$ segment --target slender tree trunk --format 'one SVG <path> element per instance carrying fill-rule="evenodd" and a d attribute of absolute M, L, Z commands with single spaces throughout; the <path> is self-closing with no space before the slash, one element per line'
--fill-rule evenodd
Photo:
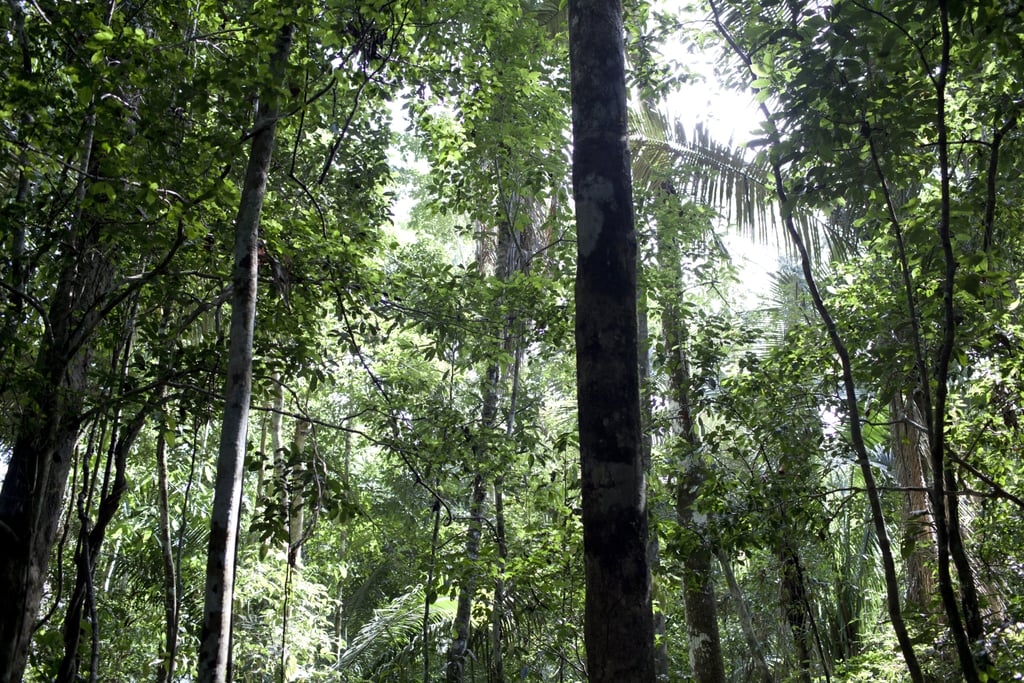
<path fill-rule="evenodd" d="M 430 683 L 430 653 L 431 649 L 429 636 L 430 632 L 430 606 L 435 596 L 434 583 L 437 555 L 441 505 L 440 500 L 435 498 L 432 506 L 433 522 L 433 530 L 431 538 L 431 551 L 430 562 L 424 594 L 424 609 L 421 632 L 423 653 L 423 683 Z"/>
<path fill-rule="evenodd" d="M 722 550 L 718 550 L 716 554 L 726 580 L 730 595 L 736 606 L 736 610 L 743 634 L 762 683 L 773 683 L 773 676 L 765 658 L 763 648 L 754 629 L 753 623 L 747 605 L 735 576 L 729 556 Z"/>
<path fill-rule="evenodd" d="M 334 623 L 335 623 L 336 657 L 340 658 L 348 639 L 346 620 L 344 580 L 339 578 L 336 594 L 337 604 Z M 342 478 L 344 490 L 348 491 L 350 484 L 350 471 L 352 444 L 352 433 L 348 430 L 345 434 L 344 455 Z M 338 560 L 341 565 L 346 565 L 348 557 L 348 530 L 346 526 L 339 531 L 338 546 Z M 432 547 L 432 559 L 435 552 L 436 538 Z M 427 585 L 428 592 L 432 581 L 432 576 Z M 424 642 L 424 648 L 428 647 Z"/>
<path fill-rule="evenodd" d="M 859 404 L 853 374 L 851 357 L 836 323 L 822 297 L 816 281 L 807 247 L 796 225 L 791 213 L 783 213 L 783 224 L 800 257 L 801 268 L 815 309 L 825 327 L 831 344 L 839 360 L 841 367 L 851 441 L 864 482 L 883 566 L 886 588 L 887 610 L 911 679 L 915 683 L 923 683 L 924 676 L 902 613 L 898 578 L 880 498 L 863 436 Z M 711 0 L 710 5 L 715 26 L 739 59 L 751 69 L 753 62 L 723 23 L 719 7 Z M 782 207 L 790 205 L 780 161 L 774 161 L 771 166 L 776 195 Z M 766 104 L 760 103 L 759 108 L 768 123 L 774 120 Z M 772 145 L 779 142 L 779 136 L 774 133 L 770 136 Z"/>
<path fill-rule="evenodd" d="M 208 553 L 204 616 L 198 656 L 198 680 L 202 683 L 226 683 L 228 674 L 237 537 L 240 515 L 244 461 L 252 378 L 252 355 L 257 282 L 259 222 L 274 145 L 278 108 L 276 90 L 283 77 L 292 44 L 294 26 L 286 23 L 278 36 L 271 62 L 271 82 L 265 90 L 257 116 L 236 225 L 230 341 L 225 404 L 211 518 L 211 533 Z"/>
<path fill-rule="evenodd" d="M 478 560 L 483 519 L 483 511 L 487 487 L 482 474 L 478 471 L 473 480 L 466 545 L 466 569 L 460 590 L 455 620 L 453 627 L 454 635 L 447 654 L 446 679 L 449 683 L 460 683 L 464 680 L 471 624 L 471 614 L 476 582 L 476 571 L 474 564 Z M 483 402 L 481 410 L 481 426 L 484 433 L 488 433 L 495 425 L 497 413 L 498 395 L 501 371 L 498 363 L 491 363 L 486 372 Z M 484 456 L 483 447 L 473 444 L 474 461 L 480 462 Z"/>
<path fill-rule="evenodd" d="M 288 489 L 288 507 L 287 511 L 289 543 L 287 556 L 290 566 L 299 569 L 302 565 L 302 551 L 305 503 L 303 489 L 305 484 L 301 472 L 305 465 L 304 453 L 306 448 L 306 442 L 311 426 L 308 421 L 301 420 L 296 423 L 292 446 L 289 466 Z"/>
<path fill-rule="evenodd" d="M 806 602 L 805 589 L 802 573 L 797 556 L 789 545 L 784 545 L 776 551 L 780 564 L 782 603 L 783 610 L 792 635 L 798 656 L 800 672 L 800 680 L 806 683 L 811 682 L 811 650 L 809 644 L 808 616 L 805 609 Z"/>
<path fill-rule="evenodd" d="M 165 432 L 167 425 L 162 420 L 158 426 L 156 451 L 158 482 L 158 501 L 160 517 L 160 541 L 164 572 L 164 604 L 165 644 L 160 656 L 161 661 L 157 671 L 157 683 L 165 683 L 174 680 L 178 637 L 178 609 L 177 574 L 174 559 L 170 510 L 168 469 L 166 449 L 167 443 Z"/>
<path fill-rule="evenodd" d="M 80 529 L 75 560 L 77 572 L 75 586 L 67 606 L 63 630 L 64 634 L 65 653 L 56 679 L 59 683 L 70 683 L 78 677 L 80 640 L 83 630 L 84 610 L 88 602 L 90 609 L 89 621 L 93 644 L 91 677 L 95 677 L 99 625 L 95 619 L 95 582 L 96 560 L 105 538 L 106 528 L 117 512 L 127 484 L 125 472 L 127 457 L 152 408 L 143 406 L 130 422 L 122 423 L 122 409 L 117 406 L 105 420 L 110 426 L 109 445 L 95 522 L 92 518 L 91 509 L 100 458 L 96 458 L 97 470 L 89 477 L 83 477 L 82 489 L 77 502 Z M 131 356 L 137 308 L 137 299 L 125 324 L 120 341 L 111 354 L 109 371 L 112 377 L 118 377 L 117 386 L 111 386 L 104 390 L 105 397 L 109 399 L 111 394 L 123 388 Z"/>
<path fill-rule="evenodd" d="M 961 605 L 964 615 L 965 628 L 969 639 L 975 643 L 985 637 L 985 630 L 974 571 L 971 565 L 963 539 L 963 527 L 960 511 L 959 486 L 955 473 L 950 466 L 945 470 L 947 501 L 947 517 L 949 529 L 949 545 L 951 557 L 956 571 L 961 594 Z"/>
<path fill-rule="evenodd" d="M 573 186 L 576 210 L 578 257 L 575 292 L 578 396 L 586 590 L 585 633 L 588 676 L 591 683 L 649 683 L 654 681 L 654 647 L 650 573 L 648 564 L 646 490 L 643 467 L 638 368 L 636 249 L 627 132 L 627 120 L 622 8 L 619 0 L 569 0 L 569 16 L 573 141 Z"/>
<path fill-rule="evenodd" d="M 954 303 L 956 284 L 957 257 L 954 251 L 952 233 L 952 199 L 946 102 L 946 87 L 950 66 L 952 41 L 948 0 L 938 0 L 941 43 L 941 57 L 933 80 L 936 96 L 936 145 L 940 185 L 940 212 L 938 232 L 943 252 L 944 269 L 941 289 L 943 298 L 942 341 L 936 361 L 934 405 L 929 409 L 931 434 L 932 502 L 936 520 L 938 590 L 947 614 L 949 629 L 955 643 L 963 675 L 968 683 L 979 683 L 982 679 L 969 636 L 971 615 L 961 615 L 950 570 L 951 531 L 957 512 L 947 504 L 956 492 L 955 475 L 946 472 L 946 430 L 949 369 L 956 341 L 957 314 Z M 961 598 L 974 601 L 977 632 L 983 632 L 974 592 L 973 575 L 964 555 L 961 582 L 971 587 L 969 597 L 961 591 Z"/>
<path fill-rule="evenodd" d="M 720 641 L 714 585 L 713 556 L 708 519 L 696 506 L 706 478 L 704 465 L 698 452 L 698 438 L 694 423 L 688 356 L 688 334 L 680 303 L 684 290 L 681 253 L 669 226 L 658 226 L 657 233 L 658 256 L 662 270 L 669 275 L 668 295 L 662 305 L 662 327 L 665 335 L 666 363 L 670 386 L 670 399 L 676 410 L 673 423 L 681 468 L 676 487 L 676 512 L 679 523 L 686 532 L 688 544 L 683 560 L 683 598 L 686 617 L 690 662 L 694 678 L 699 683 L 725 683 L 725 674 Z M 666 183 L 667 196 L 675 195 L 675 189 Z"/>
<path fill-rule="evenodd" d="M 287 487 L 285 486 L 287 465 L 284 446 L 283 413 L 285 405 L 285 393 L 280 373 L 275 371 L 272 376 L 273 392 L 273 400 L 269 422 L 269 430 L 271 452 L 270 463 L 273 473 L 269 489 L 262 492 L 268 499 L 276 501 L 278 494 L 285 496 L 284 506 L 287 513 Z"/>
<path fill-rule="evenodd" d="M 490 682 L 495 683 L 505 683 L 504 672 L 503 647 L 504 641 L 503 632 L 504 606 L 506 587 L 504 577 L 505 566 L 507 558 L 507 545 L 505 533 L 505 523 L 503 489 L 504 478 L 498 475 L 494 483 L 494 498 L 496 537 L 499 564 L 495 582 L 492 613 L 491 659 Z"/>
<path fill-rule="evenodd" d="M 653 407 L 649 357 L 651 349 L 648 314 L 648 291 L 643 274 L 643 261 L 638 248 L 637 259 L 638 285 L 638 369 L 641 399 L 642 462 L 645 474 L 649 480 L 652 468 L 653 438 Z M 667 634 L 667 620 L 660 588 L 660 545 L 657 530 L 652 530 L 649 535 L 648 544 L 648 559 L 652 575 L 652 602 L 655 607 L 653 619 L 655 642 L 654 664 L 656 681 L 663 683 L 669 681 L 669 660 Z"/>
<path fill-rule="evenodd" d="M 454 633 L 447 655 L 446 680 L 450 683 L 460 683 L 464 680 L 470 633 L 472 602 L 475 591 L 476 571 L 473 565 L 478 560 L 480 543 L 484 501 L 486 494 L 486 486 L 480 473 L 474 477 L 465 555 L 466 559 L 466 571 L 461 585 L 453 629 Z"/>
<path fill-rule="evenodd" d="M 128 423 L 113 431 L 108 452 L 108 462 L 95 521 L 90 518 L 86 506 L 87 494 L 83 492 L 79 499 L 79 517 L 83 528 L 76 557 L 77 572 L 75 585 L 68 602 L 63 630 L 64 634 L 65 653 L 56 679 L 57 683 L 72 683 L 78 679 L 79 657 L 79 647 L 85 608 L 90 607 L 89 623 L 93 641 L 93 653 L 90 674 L 91 680 L 97 676 L 96 666 L 99 625 L 96 621 L 94 593 L 96 561 L 105 538 L 106 530 L 118 511 L 122 497 L 127 488 L 126 468 L 128 455 L 150 412 L 144 407 Z"/>

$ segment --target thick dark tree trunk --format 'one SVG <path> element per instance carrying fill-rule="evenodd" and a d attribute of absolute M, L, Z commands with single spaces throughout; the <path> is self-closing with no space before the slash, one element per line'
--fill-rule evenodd
<path fill-rule="evenodd" d="M 783 545 L 777 551 L 780 566 L 782 607 L 791 632 L 798 656 L 800 672 L 800 680 L 806 683 L 811 682 L 811 649 L 809 643 L 808 617 L 805 606 L 807 603 L 802 572 L 797 555 L 789 546 Z"/>
<path fill-rule="evenodd" d="M 4 586 L 5 599 L 0 601 L 0 683 L 16 683 L 22 679 L 48 570 L 51 551 L 64 503 L 64 494 L 77 439 L 91 354 L 88 340 L 98 322 L 98 303 L 108 292 L 112 269 L 99 247 L 100 236 L 96 230 L 86 225 L 80 234 L 71 237 L 68 255 L 48 312 L 48 328 L 34 366 L 39 379 L 20 403 L 24 408 L 0 497 L 0 535 L 4 551 L 0 553 L 0 585 Z"/>
<path fill-rule="evenodd" d="M 573 182 L 578 234 L 578 259 L 575 295 L 576 315 L 577 370 L 586 589 L 585 634 L 588 676 L 591 683 L 648 683 L 654 680 L 654 652 L 650 573 L 647 552 L 647 518 L 638 386 L 636 249 L 627 132 L 627 119 L 622 10 L 619 0 L 570 0 L 569 15 L 573 138 Z"/>
<path fill-rule="evenodd" d="M 207 567 L 204 615 L 198 658 L 198 680 L 202 683 L 226 683 L 228 675 L 237 536 L 240 514 L 245 452 L 251 395 L 253 339 L 257 290 L 258 244 L 258 229 L 274 145 L 278 112 L 276 91 L 283 77 L 292 44 L 294 25 L 286 24 L 279 34 L 271 61 L 271 82 L 265 90 L 257 116 L 235 229 L 235 238 L 232 308 L 225 406 L 216 474 Z"/>

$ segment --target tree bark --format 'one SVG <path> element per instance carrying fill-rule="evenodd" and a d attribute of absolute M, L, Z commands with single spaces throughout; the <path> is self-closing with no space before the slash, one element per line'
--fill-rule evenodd
<path fill-rule="evenodd" d="M 464 680 L 471 621 L 472 602 L 475 591 L 476 571 L 474 564 L 479 557 L 479 552 L 484 502 L 486 494 L 486 488 L 482 475 L 478 473 L 474 478 L 466 546 L 466 571 L 461 585 L 453 629 L 454 635 L 447 654 L 446 679 L 448 683 L 460 683 Z"/>
<path fill-rule="evenodd" d="M 305 481 L 301 475 L 301 471 L 304 466 L 303 456 L 306 446 L 306 442 L 311 426 L 307 420 L 301 420 L 296 423 L 295 428 L 288 471 L 287 504 L 288 535 L 289 539 L 287 558 L 291 567 L 298 568 L 302 567 L 302 544 L 304 540 L 305 500 L 303 490 Z"/>
<path fill-rule="evenodd" d="M 496 538 L 499 565 L 495 580 L 492 615 L 490 680 L 494 683 L 505 683 L 503 651 L 504 637 L 503 631 L 504 607 L 506 588 L 504 575 L 507 558 L 507 545 L 505 531 L 505 523 L 503 489 L 504 477 L 499 475 L 495 480 L 493 487 L 494 495 Z"/>
<path fill-rule="evenodd" d="M 641 400 L 641 455 L 645 476 L 649 478 L 652 466 L 653 440 L 653 395 L 650 380 L 650 353 L 651 349 L 648 314 L 648 291 L 643 273 L 643 259 L 638 248 L 637 258 L 638 290 L 637 304 L 638 310 L 638 372 Z M 652 604 L 654 608 L 653 623 L 655 642 L 654 664 L 656 681 L 663 683 L 669 681 L 669 660 L 667 634 L 667 622 L 659 578 L 660 568 L 660 546 L 658 534 L 655 529 L 648 534 L 648 560 L 652 577 Z"/>
<path fill-rule="evenodd" d="M 704 465 L 698 452 L 699 442 L 694 423 L 688 350 L 688 332 L 680 305 L 684 292 L 681 252 L 674 236 L 670 231 L 678 226 L 657 226 L 657 243 L 660 266 L 668 275 L 667 297 L 662 304 L 662 326 L 665 337 L 666 369 L 669 377 L 670 393 L 669 400 L 676 410 L 672 422 L 681 469 L 676 486 L 676 512 L 679 524 L 685 530 L 688 546 L 683 559 L 683 597 L 687 626 L 689 656 L 694 678 L 698 683 L 725 683 L 725 674 L 719 632 L 713 569 L 713 556 L 708 517 L 696 506 L 706 478 Z M 670 183 L 665 183 L 666 200 L 677 194 Z"/>
<path fill-rule="evenodd" d="M 572 0 L 569 4 L 570 57 L 573 131 L 573 187 L 576 210 L 578 257 L 575 292 L 578 396 L 586 590 L 585 637 L 589 680 L 593 683 L 649 683 L 655 680 L 651 581 L 647 552 L 647 512 L 643 466 L 638 373 L 636 251 L 627 132 L 627 121 L 622 9 L 618 0 Z"/>
<path fill-rule="evenodd" d="M 798 656 L 801 682 L 810 683 L 811 679 L 810 665 L 811 661 L 807 620 L 805 587 L 798 557 L 790 546 L 783 544 L 776 551 L 780 564 L 782 603 L 783 610 L 792 635 Z"/>
<path fill-rule="evenodd" d="M 735 576 L 729 556 L 722 550 L 718 550 L 716 554 L 726 580 L 730 595 L 735 605 L 741 628 L 762 683 L 773 683 L 773 676 L 765 658 L 763 648 L 756 634 L 750 614 Z"/>
<path fill-rule="evenodd" d="M 286 24 L 280 31 L 271 60 L 271 83 L 265 88 L 257 116 L 235 229 L 235 238 L 232 308 L 225 406 L 218 457 L 207 564 L 204 616 L 198 656 L 198 680 L 202 683 L 226 683 L 228 674 L 237 535 L 239 525 L 249 407 L 251 399 L 253 338 L 257 289 L 258 245 L 258 229 L 274 145 L 278 112 L 277 88 L 283 78 L 293 39 L 294 25 Z"/>
<path fill-rule="evenodd" d="M 925 418 L 913 394 L 907 399 L 897 393 L 891 402 L 894 469 L 897 482 L 904 490 L 903 511 L 904 555 L 906 566 L 906 609 L 923 615 L 929 611 L 929 603 L 934 595 L 933 565 L 936 549 L 934 533 L 934 521 L 927 491 L 929 454 L 930 449 Z"/>
<path fill-rule="evenodd" d="M 158 501 L 160 516 L 160 541 L 164 572 L 164 606 L 165 644 L 160 656 L 160 662 L 157 673 L 157 683 L 165 683 L 174 680 L 178 637 L 178 607 L 177 574 L 174 560 L 169 495 L 169 485 L 165 430 L 168 426 L 162 420 L 158 425 L 157 443 L 156 447 L 158 482 Z"/>

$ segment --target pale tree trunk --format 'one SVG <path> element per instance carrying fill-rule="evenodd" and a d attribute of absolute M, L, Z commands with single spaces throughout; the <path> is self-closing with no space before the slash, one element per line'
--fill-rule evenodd
<path fill-rule="evenodd" d="M 471 608 L 475 587 L 474 562 L 478 556 L 487 484 L 479 470 L 474 478 L 466 552 L 468 563 L 468 572 L 461 587 L 454 628 L 454 636 L 448 652 L 447 679 L 450 683 L 460 683 L 464 677 L 470 627 Z M 501 575 L 506 554 L 502 481 L 499 474 L 494 483 L 495 502 L 498 530 L 499 563 L 491 621 L 491 658 L 488 666 L 493 676 L 503 679 L 502 644 L 501 624 L 505 586 Z M 517 241 L 511 219 L 499 222 L 494 253 L 494 277 L 501 282 L 506 282 L 513 273 L 521 271 L 526 263 L 522 247 Z M 502 367 L 498 362 L 489 363 L 485 374 L 480 422 L 483 434 L 489 438 L 497 423 L 498 406 L 502 385 Z M 501 332 L 504 349 L 515 354 L 513 366 L 513 389 L 505 431 L 506 437 L 511 437 L 514 426 L 519 369 L 521 354 L 515 346 L 515 335 L 512 330 L 513 321 L 511 316 L 503 320 L 504 328 Z M 478 245 L 478 260 L 481 270 L 488 270 L 487 248 L 482 239 Z M 474 462 L 483 463 L 488 455 L 480 444 L 473 444 Z M 499 471 L 503 470 L 503 463 L 499 463 Z"/>
<path fill-rule="evenodd" d="M 303 529 L 304 525 L 304 480 L 300 473 L 305 466 L 304 454 L 306 447 L 306 441 L 310 431 L 311 424 L 305 420 L 301 420 L 296 423 L 291 452 L 289 472 L 287 497 L 288 505 L 287 512 L 289 539 L 288 554 L 288 563 L 294 568 L 300 568 L 302 564 L 302 551 L 301 547 L 304 539 Z"/>
<path fill-rule="evenodd" d="M 278 36 L 271 62 L 271 82 L 265 90 L 258 111 L 236 224 L 231 324 L 225 406 L 215 483 L 206 579 L 204 617 L 198 655 L 198 680 L 202 683 L 226 683 L 228 676 L 237 537 L 240 515 L 244 462 L 252 379 L 252 355 L 257 287 L 257 254 L 259 222 L 274 145 L 278 109 L 276 89 L 283 78 L 292 43 L 294 26 L 286 23 Z"/>
<path fill-rule="evenodd" d="M 476 582 L 475 564 L 478 559 L 483 521 L 483 511 L 487 488 L 482 474 L 478 471 L 473 480 L 465 554 L 465 571 L 461 584 L 453 630 L 453 638 L 447 653 L 446 680 L 450 683 L 461 683 L 464 679 L 470 633 L 472 604 Z M 487 369 L 481 413 L 481 427 L 486 434 L 494 427 L 497 415 L 498 389 L 500 381 L 500 369 L 497 363 L 492 363 Z M 479 445 L 474 444 L 472 448 L 474 461 L 479 462 L 485 455 Z"/>
<path fill-rule="evenodd" d="M 334 617 L 335 637 L 335 656 L 340 659 L 348 640 L 345 604 L 344 580 L 339 578 L 336 593 L 337 604 Z M 352 447 L 352 431 L 345 432 L 344 459 L 342 476 L 344 490 L 348 491 L 350 484 L 350 470 Z M 343 526 L 339 532 L 338 543 L 338 559 L 341 564 L 347 563 L 348 549 L 348 531 L 347 526 Z"/>
<path fill-rule="evenodd" d="M 164 605 L 165 643 L 157 670 L 157 683 L 164 683 L 174 680 L 178 638 L 178 609 L 177 576 L 174 559 L 170 513 L 168 469 L 166 450 L 167 443 L 165 432 L 167 425 L 162 419 L 158 426 L 156 451 L 158 480 L 158 502 L 160 517 L 160 541 L 164 572 Z"/>
<path fill-rule="evenodd" d="M 750 613 L 735 576 L 729 556 L 722 550 L 718 550 L 716 554 L 726 580 L 730 595 L 735 605 L 743 634 L 762 683 L 773 683 L 773 676 L 765 658 L 763 648 L 754 628 Z"/>
<path fill-rule="evenodd" d="M 273 475 L 270 479 L 271 483 L 269 489 L 262 492 L 269 500 L 276 500 L 276 494 L 285 492 L 286 461 L 284 450 L 283 412 L 285 404 L 285 392 L 279 371 L 272 374 L 273 400 L 269 421 L 269 431 L 271 454 L 270 459 Z"/>
<path fill-rule="evenodd" d="M 504 476 L 500 474 L 494 480 L 495 532 L 498 555 L 498 564 L 492 613 L 492 633 L 491 682 L 496 683 L 505 683 L 503 652 L 504 642 L 503 625 L 505 606 L 506 585 L 504 575 L 508 554 L 503 492 L 504 488 Z M 515 333 L 511 331 L 508 344 L 513 347 L 514 359 L 512 373 L 512 387 L 505 433 L 507 438 L 511 439 L 514 431 L 519 392 L 519 383 L 524 351 Z"/>
<path fill-rule="evenodd" d="M 929 604 L 935 594 L 933 582 L 933 563 L 936 550 L 933 519 L 927 488 L 930 447 L 928 441 L 926 421 L 913 395 L 905 399 L 898 392 L 891 401 L 893 454 L 895 477 L 899 486 L 904 489 L 902 510 L 904 539 L 903 555 L 906 567 L 906 609 L 922 615 L 929 611 Z"/>
<path fill-rule="evenodd" d="M 695 681 L 699 683 L 724 683 L 725 675 L 720 640 L 714 584 L 713 555 L 707 516 L 698 509 L 697 502 L 706 477 L 703 463 L 698 452 L 699 445 L 692 410 L 688 356 L 688 335 L 680 304 L 684 292 L 681 253 L 669 226 L 657 226 L 658 257 L 662 270 L 668 274 L 669 282 L 666 299 L 663 303 L 662 326 L 665 335 L 666 365 L 670 387 L 670 400 L 676 412 L 672 422 L 682 467 L 676 486 L 676 512 L 679 523 L 686 533 L 687 547 L 683 560 L 683 599 L 686 618 L 690 663 Z M 668 184 L 665 191 L 670 198 L 676 193 Z"/>
<path fill-rule="evenodd" d="M 285 512 L 287 523 L 288 539 L 286 556 L 287 566 L 282 613 L 282 628 L 280 654 L 280 679 L 283 683 L 287 681 L 289 652 L 288 641 L 288 629 L 292 615 L 291 602 L 291 587 L 294 573 L 302 568 L 301 546 L 303 541 L 303 512 L 304 498 L 302 492 L 303 480 L 297 473 L 301 467 L 302 456 L 310 426 L 309 421 L 301 420 L 296 423 L 292 445 L 285 463 L 285 476 L 282 482 L 284 489 Z"/>
<path fill-rule="evenodd" d="M 491 675 L 490 680 L 494 683 L 504 683 L 503 635 L 504 604 L 506 588 L 504 577 L 504 571 L 507 558 L 507 543 L 505 533 L 505 526 L 503 488 L 504 477 L 498 475 L 494 483 L 495 532 L 498 549 L 498 560 L 499 564 L 495 583 L 492 613 L 491 654 Z"/>
<path fill-rule="evenodd" d="M 619 0 L 570 0 L 569 25 L 573 136 L 573 187 L 576 211 L 578 258 L 575 290 L 578 399 L 586 592 L 584 632 L 590 683 L 649 683 L 654 681 L 654 647 L 650 573 L 648 560 L 646 490 L 643 466 L 638 369 L 636 251 L 627 132 L 627 119 L 622 10 Z"/>
<path fill-rule="evenodd" d="M 915 393 L 907 398 L 897 394 L 891 404 L 893 419 L 892 435 L 896 477 L 899 485 L 905 489 L 903 509 L 907 574 L 907 606 L 920 613 L 927 611 L 936 589 L 932 572 L 937 551 L 936 524 L 928 491 L 932 453 L 927 418 Z M 955 474 L 948 465 L 944 470 L 946 506 L 946 531 L 949 554 L 957 573 L 966 635 L 974 643 L 985 636 L 977 584 L 963 540 L 964 528 Z"/>

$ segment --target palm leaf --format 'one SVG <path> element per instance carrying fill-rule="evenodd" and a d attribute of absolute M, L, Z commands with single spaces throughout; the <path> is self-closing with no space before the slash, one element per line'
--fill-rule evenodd
<path fill-rule="evenodd" d="M 337 665 L 339 669 L 359 676 L 372 678 L 382 670 L 401 669 L 414 660 L 422 648 L 423 608 L 425 597 L 423 586 L 417 585 L 404 594 L 392 599 L 388 605 L 374 610 L 373 618 L 361 627 L 340 658 Z M 456 600 L 439 596 L 430 609 L 430 629 L 436 635 L 444 635 L 455 618 L 457 606 Z"/>
<path fill-rule="evenodd" d="M 698 124 L 689 136 L 680 120 L 671 118 L 650 101 L 630 110 L 630 142 L 633 155 L 633 178 L 637 187 L 652 188 L 666 178 L 671 178 L 680 191 L 702 205 L 715 209 L 732 225 L 755 241 L 763 244 L 778 243 L 789 245 L 789 240 L 784 238 L 779 204 L 768 164 L 763 160 L 751 160 L 745 148 L 716 141 L 704 127 Z M 839 233 L 832 221 L 823 221 L 809 211 L 793 216 L 802 238 L 814 254 L 821 255 L 822 236 L 835 254 L 848 240 L 848 236 Z"/>

